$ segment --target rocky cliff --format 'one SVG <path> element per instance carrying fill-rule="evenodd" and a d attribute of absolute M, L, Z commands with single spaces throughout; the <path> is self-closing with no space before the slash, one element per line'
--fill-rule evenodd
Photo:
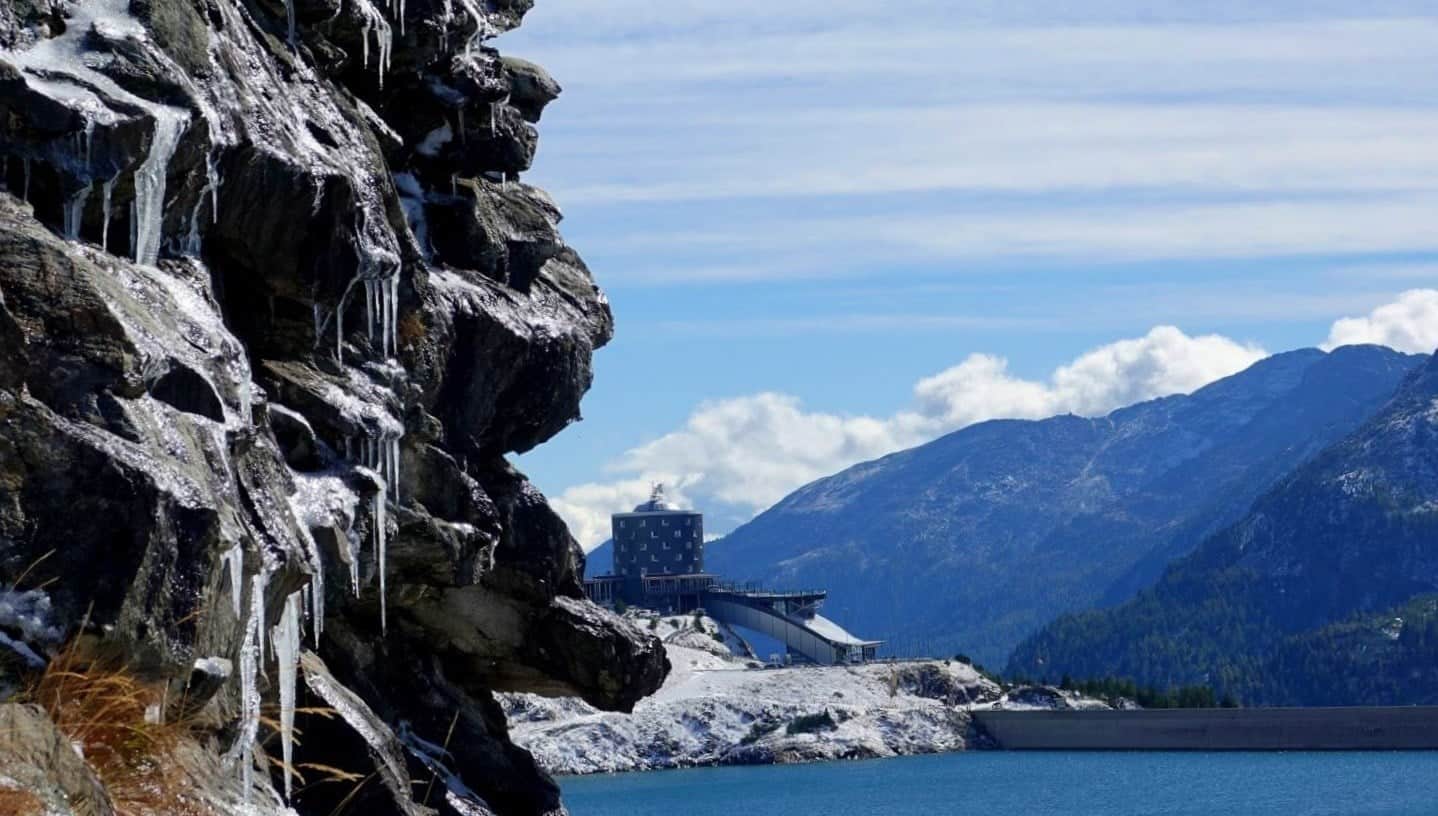
<path fill-rule="evenodd" d="M 560 88 L 539 66 L 498 54 L 488 41 L 519 24 L 529 0 L 10 0 L 0 5 L 0 581 L 0 684 L 24 696 L 59 658 L 117 656 L 138 688 L 161 689 L 153 717 L 187 717 L 185 776 L 199 812 L 295 810 L 300 813 L 550 813 L 563 811 L 555 784 L 510 739 L 493 691 L 575 695 L 602 709 L 627 710 L 661 683 L 668 667 L 657 640 L 582 600 L 583 556 L 542 496 L 504 457 L 539 445 L 577 418 L 593 351 L 612 336 L 611 312 L 581 259 L 559 238 L 555 203 L 519 178 L 534 156 L 540 113 Z M 321 769 L 360 784 L 305 784 L 281 768 Z"/>

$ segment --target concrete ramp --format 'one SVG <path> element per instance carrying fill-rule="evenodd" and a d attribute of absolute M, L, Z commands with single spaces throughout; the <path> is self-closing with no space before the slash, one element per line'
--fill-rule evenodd
<path fill-rule="evenodd" d="M 817 664 L 830 665 L 861 662 L 873 658 L 880 641 L 867 641 L 853 636 L 836 623 L 818 614 L 817 609 L 826 595 L 822 592 L 797 592 L 785 593 L 711 588 L 703 597 L 704 609 L 709 616 L 724 623 L 754 631 L 784 643 L 788 649 Z"/>

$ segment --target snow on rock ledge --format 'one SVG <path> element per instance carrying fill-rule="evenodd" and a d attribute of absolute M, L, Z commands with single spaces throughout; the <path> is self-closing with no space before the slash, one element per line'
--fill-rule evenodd
<path fill-rule="evenodd" d="M 693 630 L 688 618 L 676 618 L 658 625 L 673 670 L 659 692 L 637 704 L 632 715 L 601 712 L 575 699 L 546 699 L 527 694 L 501 695 L 514 741 L 534 753 L 540 764 L 552 773 L 583 774 L 722 764 L 761 764 L 878 757 L 962 750 L 980 738 L 973 729 L 966 708 L 988 703 L 1000 697 L 1000 688 L 965 664 L 942 661 L 919 661 L 844 667 L 757 668 L 754 660 L 736 657 L 710 634 L 720 628 L 706 617 L 703 632 Z"/>

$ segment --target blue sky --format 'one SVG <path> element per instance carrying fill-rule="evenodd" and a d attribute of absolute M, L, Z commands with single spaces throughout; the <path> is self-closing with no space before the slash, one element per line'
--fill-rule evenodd
<path fill-rule="evenodd" d="M 543 63 L 566 89 L 544 114 L 538 160 L 526 180 L 550 190 L 566 212 L 565 231 L 611 297 L 619 334 L 596 358 L 597 383 L 584 404 L 585 420 L 518 462 L 552 498 L 586 547 L 599 542 L 607 513 L 636 503 L 651 479 L 666 479 L 722 532 L 808 480 L 988 417 L 1104 412 L 1132 400 L 1193 389 L 1278 349 L 1363 340 L 1430 352 L 1438 343 L 1438 12 L 1433 2 L 978 2 L 815 0 L 539 0 L 523 28 L 498 40 L 500 50 Z"/>

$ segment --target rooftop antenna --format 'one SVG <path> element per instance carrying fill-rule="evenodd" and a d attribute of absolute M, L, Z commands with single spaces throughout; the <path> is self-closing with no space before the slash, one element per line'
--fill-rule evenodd
<path fill-rule="evenodd" d="M 664 486 L 662 482 L 657 482 L 652 485 L 650 501 L 656 504 L 663 502 L 664 498 Z"/>

